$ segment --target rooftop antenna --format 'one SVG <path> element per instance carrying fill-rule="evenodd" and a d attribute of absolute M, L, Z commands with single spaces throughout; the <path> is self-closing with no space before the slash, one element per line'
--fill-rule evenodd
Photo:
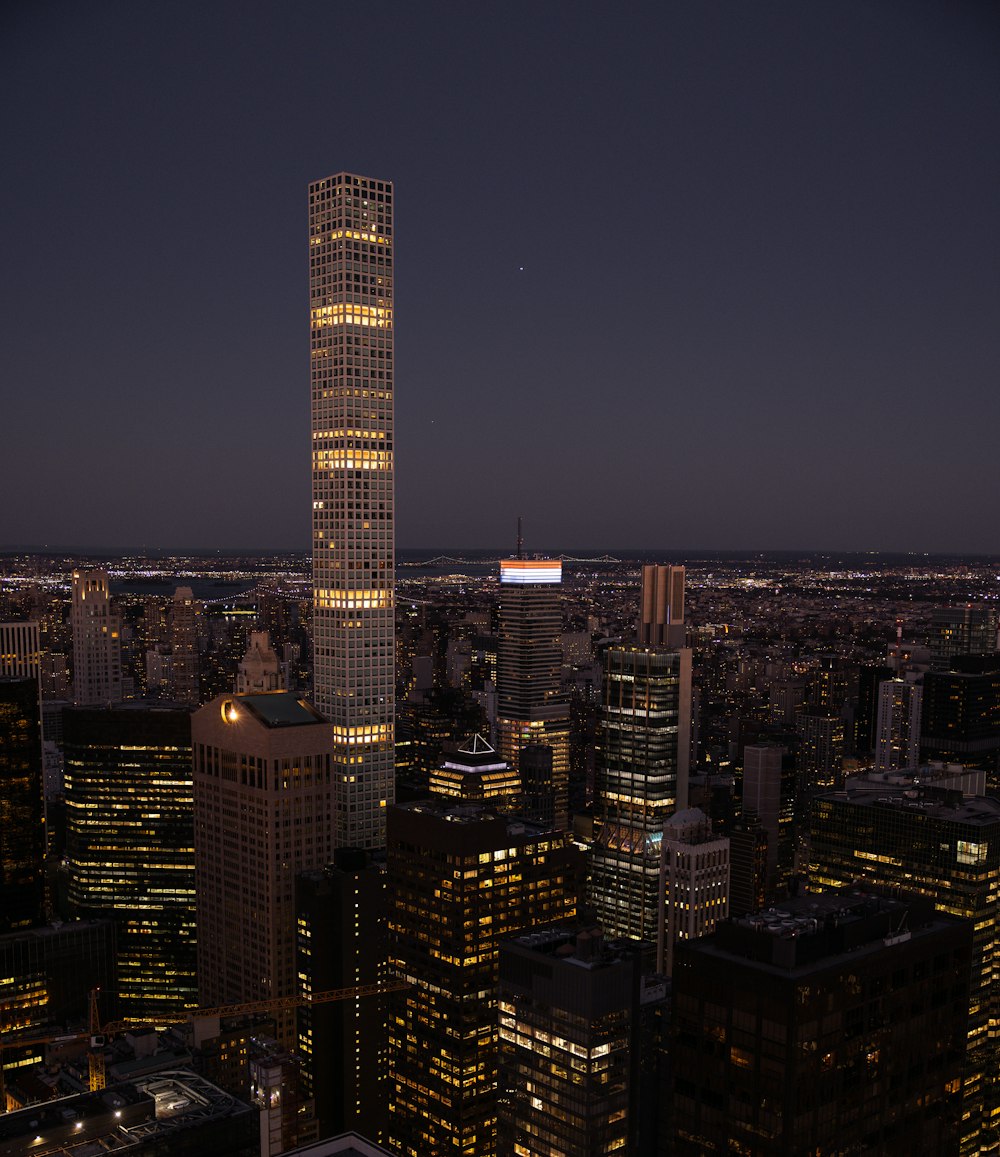
<path fill-rule="evenodd" d="M 519 514 L 517 521 L 517 532 L 516 555 L 516 559 L 523 559 L 523 553 L 522 520 L 522 518 Z"/>

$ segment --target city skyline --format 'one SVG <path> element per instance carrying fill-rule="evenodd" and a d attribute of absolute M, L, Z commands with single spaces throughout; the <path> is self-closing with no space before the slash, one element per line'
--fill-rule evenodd
<path fill-rule="evenodd" d="M 829 11 L 781 2 L 735 7 L 641 5 L 617 21 L 598 6 L 505 6 L 502 16 L 437 4 L 395 9 L 374 35 L 363 13 L 338 13 L 339 91 L 364 94 L 365 116 L 349 116 L 324 85 L 328 6 L 215 3 L 196 13 L 119 5 L 12 4 L 5 12 L 4 79 L 11 178 L 0 192 L 7 259 L 1 291 L 10 325 L 4 487 L 18 495 L 0 526 L 0 544 L 294 548 L 308 544 L 308 472 L 304 469 L 302 187 L 317 174 L 342 169 L 383 174 L 405 192 L 401 291 L 408 309 L 397 352 L 406 387 L 397 411 L 399 547 L 438 543 L 474 548 L 509 542 L 515 515 L 527 515 L 531 550 L 562 543 L 744 549 L 989 552 L 992 531 L 975 506 L 993 488 L 991 434 L 998 416 L 996 153 L 1000 92 L 992 62 L 1000 18 L 988 5 L 848 4 Z"/>

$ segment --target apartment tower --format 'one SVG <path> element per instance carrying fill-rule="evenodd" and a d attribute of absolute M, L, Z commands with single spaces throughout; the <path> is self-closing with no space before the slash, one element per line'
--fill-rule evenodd
<path fill-rule="evenodd" d="M 314 628 L 314 703 L 332 726 L 334 814 L 337 846 L 384 847 L 386 808 L 394 801 L 394 647 L 392 183 L 344 172 L 310 184 L 309 206 Z"/>

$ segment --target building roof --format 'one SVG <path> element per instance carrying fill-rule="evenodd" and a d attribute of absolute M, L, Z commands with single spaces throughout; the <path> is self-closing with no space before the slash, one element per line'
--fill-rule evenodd
<path fill-rule="evenodd" d="M 931 900 L 916 896 L 897 898 L 852 888 L 837 888 L 781 901 L 784 907 L 721 922 L 712 935 L 683 943 L 684 952 L 696 959 L 705 956 L 742 961 L 745 966 L 775 975 L 800 976 L 878 952 L 902 942 L 952 929 L 971 936 L 971 924 L 958 918 L 935 912 Z"/>
<path fill-rule="evenodd" d="M 976 826 L 992 826 L 1000 823 L 1000 799 L 984 796 L 963 797 L 961 791 L 917 785 L 906 788 L 893 784 L 873 782 L 853 785 L 853 789 L 819 795 L 814 802 L 847 803 L 855 807 L 893 810 L 902 814 L 917 813 L 940 822 L 966 824 Z"/>
<path fill-rule="evenodd" d="M 281 1157 L 355 1157 L 388 1157 L 389 1151 L 371 1142 L 352 1132 L 305 1145 L 285 1152 Z"/>
<path fill-rule="evenodd" d="M 286 690 L 234 696 L 234 704 L 246 708 L 255 719 L 269 728 L 322 724 L 326 722 L 320 714 L 304 699 Z"/>

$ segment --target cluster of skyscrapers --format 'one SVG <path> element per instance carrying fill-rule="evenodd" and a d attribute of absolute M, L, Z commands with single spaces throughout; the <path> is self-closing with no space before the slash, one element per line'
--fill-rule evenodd
<path fill-rule="evenodd" d="M 601 644 L 590 807 L 578 815 L 570 797 L 572 713 L 563 678 L 561 560 L 517 555 L 499 562 L 494 712 L 486 734 L 454 734 L 422 797 L 396 803 L 393 397 L 393 184 L 344 172 L 309 185 L 313 551 L 312 695 L 289 689 L 266 633 L 255 633 L 230 691 L 201 702 L 196 599 L 185 586 L 171 600 L 169 657 L 170 702 L 132 701 L 122 680 L 121 629 L 105 571 L 78 570 L 72 588 L 74 705 L 60 719 L 66 810 L 44 814 L 39 639 L 33 623 L 0 624 L 0 1028 L 7 1032 L 83 1022 L 89 992 L 101 990 L 102 1019 L 161 1029 L 200 1010 L 185 1044 L 219 1083 L 242 1084 L 260 1111 L 260 1137 L 251 1144 L 234 1125 L 232 1152 L 275 1154 L 353 1131 L 358 1153 L 391 1152 L 402 1157 L 701 1153 L 998 1152 L 1000 804 L 985 792 L 997 786 L 1000 704 L 995 615 L 968 607 L 943 617 L 926 657 L 899 641 L 859 692 L 872 753 L 866 773 L 844 779 L 845 720 L 837 713 L 836 669 L 820 669 L 808 708 L 775 703 L 800 723 L 799 763 L 765 734 L 740 746 L 739 816 L 719 815 L 712 784 L 694 768 L 696 714 L 683 566 L 646 564 L 635 590 L 635 630 Z M 213 1128 L 241 1111 L 194 1081 L 185 1098 L 216 1104 Z M 7 1075 L 39 1058 L 41 1045 L 17 1036 Z M 117 1109 L 143 1120 L 143 1089 Z M 52 852 L 56 818 L 66 829 L 56 865 Z M 118 1127 L 95 1110 L 93 1133 Z M 34 1099 L 18 1090 L 7 1107 Z"/>

